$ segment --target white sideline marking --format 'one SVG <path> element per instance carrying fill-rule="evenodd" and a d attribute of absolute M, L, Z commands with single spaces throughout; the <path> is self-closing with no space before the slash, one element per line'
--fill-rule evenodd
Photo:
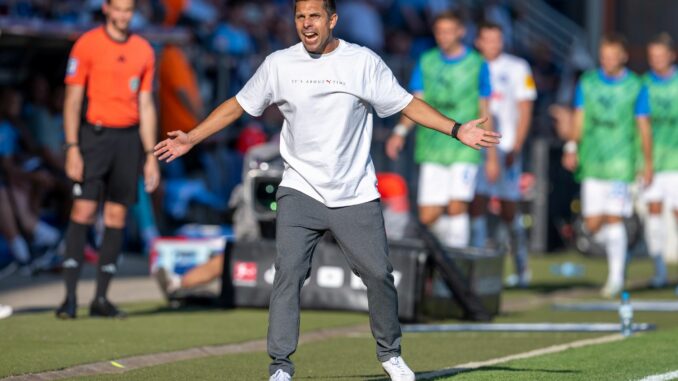
<path fill-rule="evenodd" d="M 493 359 L 482 361 L 462 364 L 449 368 L 416 375 L 416 380 L 424 380 L 436 378 L 444 376 L 449 376 L 471 370 L 494 365 L 514 360 L 530 358 L 553 353 L 561 352 L 566 350 L 607 343 L 621 340 L 625 337 L 619 334 L 614 334 L 597 338 L 580 340 L 569 343 L 556 345 L 526 352 Z M 668 379 L 654 379 L 651 381 L 670 380 Z M 678 371 L 676 373 L 678 378 Z M 644 379 L 643 381 L 650 381 Z"/>
<path fill-rule="evenodd" d="M 678 370 L 662 374 L 652 375 L 644 378 L 638 381 L 664 381 L 673 380 L 678 378 Z"/>

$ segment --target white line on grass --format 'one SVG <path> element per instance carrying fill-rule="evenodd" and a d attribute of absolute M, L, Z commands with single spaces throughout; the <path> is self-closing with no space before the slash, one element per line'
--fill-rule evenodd
<path fill-rule="evenodd" d="M 607 343 L 622 340 L 623 336 L 619 334 L 615 334 L 597 338 L 580 340 L 569 343 L 556 345 L 526 352 L 507 356 L 483 361 L 462 364 L 449 368 L 416 375 L 416 380 L 424 380 L 453 375 L 471 370 L 503 363 L 514 360 L 530 358 L 553 353 L 561 352 L 566 350 Z M 670 379 L 661 379 L 661 381 L 666 380 Z"/>
<path fill-rule="evenodd" d="M 662 374 L 652 375 L 644 378 L 638 381 L 666 381 L 671 380 L 678 379 L 678 370 Z"/>

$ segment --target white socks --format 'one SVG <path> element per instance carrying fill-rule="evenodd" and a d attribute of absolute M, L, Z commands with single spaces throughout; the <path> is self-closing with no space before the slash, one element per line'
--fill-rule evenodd
<path fill-rule="evenodd" d="M 593 241 L 600 245 L 605 246 L 607 242 L 607 225 L 603 224 L 597 232 L 592 235 Z"/>
<path fill-rule="evenodd" d="M 605 244 L 608 261 L 608 278 L 607 285 L 612 286 L 623 287 L 626 255 L 627 251 L 627 235 L 624 224 L 621 222 L 610 224 L 608 224 L 603 228 L 605 232 Z"/>
<path fill-rule="evenodd" d="M 450 223 L 448 215 L 441 215 L 433 224 L 431 227 L 431 230 L 441 243 L 446 244 L 447 238 L 449 234 L 450 228 Z"/>
<path fill-rule="evenodd" d="M 459 214 L 453 216 L 445 215 L 441 215 L 432 226 L 431 230 L 442 243 L 447 246 L 456 248 L 463 247 L 468 247 L 470 238 L 470 222 L 468 214 Z"/>
<path fill-rule="evenodd" d="M 449 222 L 449 231 L 447 239 L 445 243 L 449 246 L 455 248 L 468 247 L 470 236 L 470 222 L 468 214 L 465 213 L 452 216 L 448 216 Z"/>
<path fill-rule="evenodd" d="M 646 236 L 649 255 L 653 259 L 655 267 L 655 277 L 654 281 L 657 286 L 666 281 L 666 268 L 663 256 L 665 247 L 666 237 L 665 227 L 663 223 L 661 215 L 657 214 L 650 214 L 647 218 L 646 222 L 647 222 Z"/>
<path fill-rule="evenodd" d="M 661 256 L 663 253 L 665 238 L 665 229 L 663 225 L 661 215 L 656 215 L 652 214 L 647 217 L 647 227 L 646 231 L 647 239 L 647 243 L 649 254 L 653 257 L 657 256 Z"/>

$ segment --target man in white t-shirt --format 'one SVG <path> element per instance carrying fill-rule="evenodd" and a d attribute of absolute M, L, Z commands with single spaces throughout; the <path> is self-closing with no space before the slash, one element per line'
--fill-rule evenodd
<path fill-rule="evenodd" d="M 509 237 L 510 249 L 515 261 L 516 281 L 517 285 L 523 287 L 527 285 L 529 279 L 527 246 L 525 232 L 517 211 L 517 204 L 520 199 L 519 182 L 522 170 L 521 152 L 530 127 L 533 103 L 537 96 L 534 82 L 529 65 L 525 60 L 503 52 L 503 37 L 501 28 L 496 24 L 487 23 L 479 27 L 477 46 L 489 64 L 490 80 L 492 91 L 489 104 L 495 127 L 503 136 L 497 150 L 500 172 L 497 181 L 490 183 L 481 171 L 477 177 L 476 196 L 471 206 L 472 224 L 472 246 L 484 247 L 487 240 L 487 229 L 485 216 L 489 198 L 498 197 L 501 203 L 502 233 L 502 237 Z"/>
<path fill-rule="evenodd" d="M 187 152 L 196 144 L 238 119 L 244 112 L 257 117 L 270 105 L 276 104 L 285 119 L 281 134 L 281 154 L 285 163 L 285 169 L 278 193 L 276 270 L 269 310 L 268 353 L 272 360 L 269 370 L 272 380 L 290 380 L 295 370 L 290 358 L 298 344 L 301 288 L 310 271 L 311 260 L 315 246 L 326 231 L 331 231 L 341 247 L 353 271 L 360 276 L 367 288 L 371 329 L 377 343 L 377 357 L 392 380 L 414 380 L 414 375 L 399 355 L 401 334 L 397 313 L 397 295 L 390 264 L 374 168 L 369 154 L 374 112 L 382 118 L 401 112 L 421 124 L 457 138 L 464 143 L 478 149 L 499 143 L 499 135 L 479 128 L 484 120 L 475 120 L 462 125 L 442 115 L 421 100 L 415 99 L 402 88 L 382 60 L 368 49 L 337 39 L 331 35 L 338 18 L 333 0 L 295 0 L 295 24 L 302 43 L 270 54 L 241 91 L 218 107 L 201 123 L 187 134 L 180 131 L 169 132 L 170 138 L 158 143 L 155 154 L 162 160 L 171 161 Z"/>

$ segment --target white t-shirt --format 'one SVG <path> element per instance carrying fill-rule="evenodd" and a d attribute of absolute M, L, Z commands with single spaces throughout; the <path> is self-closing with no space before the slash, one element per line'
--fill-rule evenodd
<path fill-rule="evenodd" d="M 519 113 L 518 103 L 527 100 L 535 100 L 537 96 L 535 84 L 529 65 L 525 60 L 509 54 L 502 54 L 494 60 L 489 62 L 490 77 L 492 92 L 490 100 L 490 110 L 495 122 L 495 129 L 503 135 L 499 147 L 503 151 L 511 151 L 515 143 Z"/>
<path fill-rule="evenodd" d="M 318 55 L 308 53 L 301 43 L 269 55 L 254 75 L 236 96 L 238 102 L 249 115 L 260 116 L 268 105 L 275 104 L 284 116 L 280 150 L 286 166 L 280 186 L 293 188 L 331 207 L 339 207 L 359 204 L 380 198 L 376 186 L 376 176 L 370 153 L 373 125 L 373 108 L 379 117 L 387 117 L 401 111 L 411 102 L 412 96 L 401 87 L 386 64 L 374 53 L 366 48 L 340 40 L 338 47 L 328 54 Z"/>

